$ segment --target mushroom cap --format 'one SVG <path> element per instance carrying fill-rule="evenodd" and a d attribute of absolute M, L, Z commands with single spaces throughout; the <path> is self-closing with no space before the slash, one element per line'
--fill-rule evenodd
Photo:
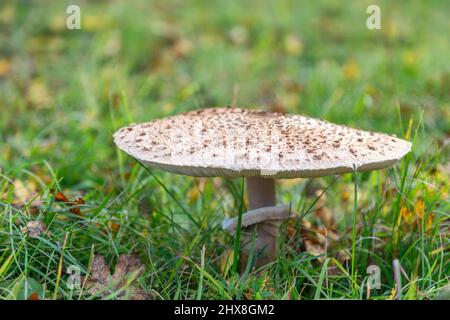
<path fill-rule="evenodd" d="M 190 176 L 200 176 L 284 178 L 315 177 L 347 173 L 355 171 L 367 171 L 389 167 L 395 163 L 411 150 L 412 143 L 386 134 L 364 131 L 304 116 L 234 108 L 207 108 L 180 114 L 122 128 L 114 134 L 114 141 L 118 147 L 147 166 Z"/>

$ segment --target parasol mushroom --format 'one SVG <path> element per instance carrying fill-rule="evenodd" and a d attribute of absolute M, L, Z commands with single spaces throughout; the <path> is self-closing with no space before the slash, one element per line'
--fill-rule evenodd
<path fill-rule="evenodd" d="M 114 134 L 114 141 L 118 147 L 147 166 L 189 176 L 208 177 L 216 176 L 229 178 L 246 177 L 250 211 L 242 216 L 242 225 L 245 229 L 258 224 L 255 247 L 259 251 L 257 265 L 262 265 L 276 258 L 276 248 L 275 241 L 280 221 L 289 217 L 290 211 L 287 207 L 276 207 L 275 186 L 275 179 L 317 177 L 342 174 L 357 171 L 367 171 L 386 168 L 394 164 L 410 151 L 412 143 L 386 134 L 363 131 L 300 115 L 294 115 L 228 107 L 201 109 L 122 128 Z M 237 225 L 237 219 L 224 221 L 224 228 L 233 232 Z"/>

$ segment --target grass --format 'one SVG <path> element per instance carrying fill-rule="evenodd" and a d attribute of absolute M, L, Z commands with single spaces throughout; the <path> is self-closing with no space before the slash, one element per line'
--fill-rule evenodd
<path fill-rule="evenodd" d="M 137 253 L 146 268 L 134 284 L 162 299 L 392 299 L 396 296 L 393 263 L 398 258 L 401 268 L 401 296 L 405 299 L 433 299 L 449 281 L 449 194 L 450 80 L 448 2 L 442 1 L 378 2 L 382 12 L 382 30 L 366 29 L 366 7 L 374 1 L 359 1 L 343 7 L 339 1 L 251 1 L 243 7 L 234 1 L 151 2 L 138 0 L 132 5 L 122 1 L 14 1 L 1 2 L 0 7 L 0 299 L 94 299 L 88 291 L 68 288 L 68 266 L 77 266 L 83 276 L 89 272 L 94 253 L 105 256 L 111 270 L 121 254 Z M 398 165 L 388 170 L 337 177 L 278 181 L 278 203 L 288 203 L 302 216 L 283 224 L 279 259 L 271 265 L 239 275 L 233 249 L 234 239 L 220 229 L 224 216 L 236 216 L 246 201 L 241 192 L 242 180 L 198 179 L 145 169 L 113 146 L 111 134 L 122 126 L 205 106 L 223 106 L 233 104 L 245 107 L 301 113 L 368 130 L 384 131 L 413 141 L 413 151 Z M 82 11 L 82 30 L 65 29 L 66 6 L 78 3 Z M 50 231 L 33 240 L 21 230 L 29 221 L 42 220 Z M 381 288 L 367 291 L 369 265 L 375 265 L 380 269 Z M 54 200 L 58 190 L 72 200 L 82 197 L 81 214 L 68 205 Z M 118 298 L 114 292 L 104 298 Z"/>

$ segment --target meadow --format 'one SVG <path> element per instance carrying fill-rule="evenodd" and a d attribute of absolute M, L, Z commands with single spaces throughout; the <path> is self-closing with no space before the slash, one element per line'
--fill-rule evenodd
<path fill-rule="evenodd" d="M 263 1 L 115 1 L 28 1 L 12 0 L 0 2 L 0 299 L 398 299 L 436 299 L 449 284 L 450 160 L 450 3 L 446 1 L 376 1 L 381 9 L 381 30 L 368 30 L 366 7 L 375 1 Z M 313 179 L 278 180 L 277 187 L 278 203 L 290 204 L 299 215 L 282 224 L 278 260 L 258 269 L 247 268 L 241 273 L 233 269 L 234 238 L 220 228 L 223 218 L 237 215 L 247 204 L 242 179 L 194 178 L 144 168 L 113 145 L 112 134 L 121 127 L 199 108 L 227 105 L 307 115 L 357 128 L 385 132 L 413 142 L 412 152 L 394 167 L 385 170 Z M 75 3 L 81 8 L 81 30 L 66 29 L 66 7 Z M 380 287 L 368 290 L 372 269 L 379 277 Z"/>

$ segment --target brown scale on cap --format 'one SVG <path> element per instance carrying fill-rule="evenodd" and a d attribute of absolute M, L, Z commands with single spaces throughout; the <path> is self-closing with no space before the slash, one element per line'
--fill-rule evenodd
<path fill-rule="evenodd" d="M 356 167 L 359 172 L 384 168 L 393 164 L 410 151 L 411 143 L 386 134 L 363 131 L 300 115 L 293 115 L 235 108 L 210 108 L 198 110 L 123 128 L 114 135 L 115 142 L 121 149 L 149 166 L 177 173 L 195 176 L 247 177 L 260 176 L 261 172 L 273 172 L 273 175 L 263 177 L 286 178 L 311 177 L 352 172 Z"/>

